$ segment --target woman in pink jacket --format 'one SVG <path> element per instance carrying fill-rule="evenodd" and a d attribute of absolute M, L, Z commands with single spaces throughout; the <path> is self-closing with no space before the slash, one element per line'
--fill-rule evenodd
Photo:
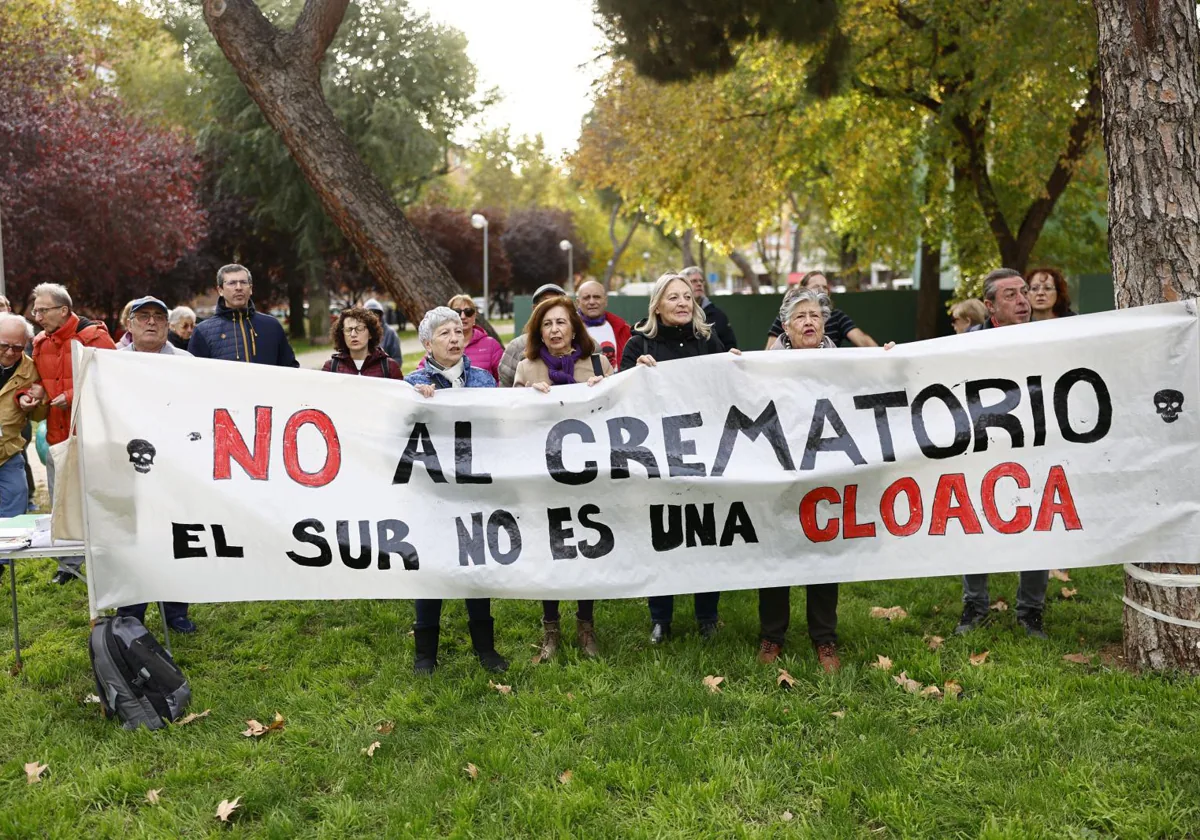
<path fill-rule="evenodd" d="M 497 382 L 499 379 L 499 365 L 504 353 L 504 348 L 498 341 L 490 336 L 483 328 L 476 325 L 477 310 L 471 297 L 467 295 L 455 295 L 446 305 L 460 316 L 464 335 L 468 338 L 464 354 L 470 358 L 471 366 L 488 371 Z M 417 367 L 425 367 L 423 358 Z"/>

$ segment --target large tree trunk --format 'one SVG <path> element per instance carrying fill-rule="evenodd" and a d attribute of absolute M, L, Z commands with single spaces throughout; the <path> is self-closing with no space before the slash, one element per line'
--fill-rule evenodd
<path fill-rule="evenodd" d="M 938 323 L 941 305 L 940 286 L 941 260 L 941 242 L 937 241 L 935 232 L 926 231 L 927 236 L 923 237 L 920 250 L 919 273 L 920 284 L 917 293 L 916 338 L 922 340 L 936 337 L 938 333 Z"/>
<path fill-rule="evenodd" d="M 270 22 L 252 0 L 204 0 L 203 14 L 209 29 L 263 115 L 283 141 L 318 196 L 327 215 L 352 244 L 376 278 L 407 313 L 422 313 L 447 301 L 460 290 L 450 274 L 425 245 L 379 181 L 360 158 L 322 95 L 319 67 L 345 13 L 349 0 L 307 0 L 293 30 L 281 31 Z"/>
<path fill-rule="evenodd" d="M 611 210 L 609 224 L 609 236 L 613 249 L 613 254 L 606 267 L 603 282 L 606 291 L 611 291 L 611 281 L 619 261 L 627 249 L 635 233 L 644 217 L 641 212 L 636 213 L 630 221 L 628 230 L 623 240 L 618 239 L 616 232 L 616 224 L 622 204 L 619 200 Z"/>
<path fill-rule="evenodd" d="M 692 244 L 694 240 L 695 233 L 693 229 L 689 228 L 683 232 L 680 242 L 681 256 L 684 268 L 698 265 L 692 250 Z"/>
<path fill-rule="evenodd" d="M 732 250 L 729 255 L 730 259 L 741 272 L 753 295 L 759 293 L 759 281 L 749 260 L 737 250 Z"/>
<path fill-rule="evenodd" d="M 1200 95 L 1197 73 L 1200 51 L 1194 0 L 1095 0 L 1099 23 L 1099 47 L 1104 109 L 1103 129 L 1109 164 L 1109 239 L 1117 306 L 1122 307 L 1155 303 L 1178 297 L 1195 297 L 1200 291 L 1200 123 L 1197 119 Z M 1200 622 L 1200 588 L 1193 586 L 1164 586 L 1126 576 L 1126 599 L 1144 609 L 1126 606 L 1124 618 L 1125 661 L 1136 667 L 1158 670 L 1177 669 L 1200 675 L 1200 630 L 1171 621 Z M 1143 570 L 1168 575 L 1198 575 L 1200 566 L 1189 564 L 1141 564 Z M 1146 614 L 1144 608 L 1165 616 L 1166 620 Z"/>
<path fill-rule="evenodd" d="M 293 273 L 289 275 L 287 283 L 287 295 L 289 307 L 289 338 L 293 340 L 302 340 L 306 338 L 306 331 L 304 311 L 305 293 L 305 282 L 303 277 Z"/>

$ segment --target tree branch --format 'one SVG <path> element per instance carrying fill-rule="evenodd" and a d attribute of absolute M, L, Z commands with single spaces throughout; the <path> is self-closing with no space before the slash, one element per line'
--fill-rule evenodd
<path fill-rule="evenodd" d="M 1021 224 L 1017 240 L 1024 251 L 1030 251 L 1059 198 L 1067 187 L 1078 165 L 1090 149 L 1094 132 L 1100 123 L 1101 113 L 1101 89 L 1098 67 L 1094 67 L 1088 72 L 1089 86 L 1084 103 L 1077 112 L 1069 131 L 1067 147 L 1059 157 L 1046 183 L 1044 194 L 1029 207 Z"/>
<path fill-rule="evenodd" d="M 308 59 L 313 67 L 319 67 L 343 20 L 350 0 L 305 0 L 304 6 L 290 35 L 296 42 L 297 54 Z"/>
<path fill-rule="evenodd" d="M 952 123 L 962 140 L 967 156 L 967 173 L 973 183 L 978 200 L 997 243 L 1002 260 L 1007 264 L 1016 254 L 1017 244 L 1002 209 L 988 170 L 983 138 L 989 108 L 985 105 L 985 112 L 979 120 L 974 122 L 963 112 L 953 116 Z"/>
<path fill-rule="evenodd" d="M 935 113 L 940 113 L 942 103 L 926 94 L 920 93 L 911 89 L 889 90 L 864 81 L 859 76 L 854 76 L 851 81 L 855 88 L 876 98 L 897 100 L 915 103 Z"/>

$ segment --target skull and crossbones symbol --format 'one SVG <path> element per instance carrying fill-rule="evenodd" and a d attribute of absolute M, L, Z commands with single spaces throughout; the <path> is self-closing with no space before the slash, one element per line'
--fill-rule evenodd
<path fill-rule="evenodd" d="M 156 454 L 156 448 L 146 440 L 134 439 L 127 444 L 127 451 L 130 461 L 138 473 L 149 473 L 153 465 Z"/>
<path fill-rule="evenodd" d="M 1158 390 L 1154 397 L 1154 402 L 1157 412 L 1165 423 L 1172 423 L 1177 419 L 1182 410 L 1184 399 L 1182 392 L 1172 389 Z"/>

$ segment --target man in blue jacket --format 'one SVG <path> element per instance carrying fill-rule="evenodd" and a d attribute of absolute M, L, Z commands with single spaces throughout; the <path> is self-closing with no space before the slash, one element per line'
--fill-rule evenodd
<path fill-rule="evenodd" d="M 288 367 L 299 366 L 282 326 L 274 317 L 255 312 L 252 299 L 252 278 L 249 270 L 240 264 L 230 264 L 220 268 L 217 273 L 218 302 L 214 316 L 196 325 L 187 349 L 195 357 L 229 360 Z"/>

